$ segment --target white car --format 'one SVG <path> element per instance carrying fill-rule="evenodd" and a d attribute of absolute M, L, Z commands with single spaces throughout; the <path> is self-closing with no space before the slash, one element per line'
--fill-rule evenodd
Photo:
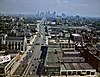
<path fill-rule="evenodd" d="M 30 71 L 30 76 L 32 73 L 32 71 Z"/>

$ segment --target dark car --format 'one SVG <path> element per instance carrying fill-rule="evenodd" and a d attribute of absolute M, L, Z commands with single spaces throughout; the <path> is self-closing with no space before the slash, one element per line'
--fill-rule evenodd
<path fill-rule="evenodd" d="M 37 66 L 34 67 L 37 68 Z"/>

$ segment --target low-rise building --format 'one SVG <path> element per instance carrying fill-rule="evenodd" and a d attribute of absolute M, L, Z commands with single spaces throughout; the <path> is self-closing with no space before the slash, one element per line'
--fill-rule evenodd
<path fill-rule="evenodd" d="M 64 27 L 66 26 L 62 27 L 61 26 L 53 27 L 51 26 L 48 31 L 49 36 L 47 36 L 47 38 L 46 42 L 48 46 L 48 51 L 45 62 L 45 71 L 46 75 L 51 76 L 58 76 L 58 75 L 62 76 L 75 77 L 73 76 L 80 77 L 84 76 L 89 77 L 95 77 L 96 75 L 96 68 L 93 68 L 91 64 L 88 62 L 86 60 L 82 54 L 84 54 L 84 50 L 83 50 L 86 46 L 87 42 L 85 43 L 84 44 L 84 39 L 82 35 L 82 32 L 86 32 L 90 29 L 89 28 L 81 26 L 75 27 L 76 26 L 68 27 Z M 56 30 L 61 30 L 63 35 L 63 37 L 58 37 L 58 35 L 60 32 Z"/>
<path fill-rule="evenodd" d="M 61 64 L 60 67 L 61 71 L 60 69 L 60 75 L 71 76 L 79 76 L 77 77 L 82 76 L 88 76 L 93 77 L 91 76 L 95 77 L 96 75 L 96 70 L 91 67 L 88 63 L 63 63 L 65 64 Z"/>
<path fill-rule="evenodd" d="M 60 46 L 56 46 L 56 47 L 53 45 L 49 45 L 48 52 L 46 58 L 45 63 L 44 67 L 45 65 L 45 71 L 46 75 L 60 75 L 60 65 L 61 55 L 62 57 L 61 53 L 62 53 L 60 48 L 58 47 Z"/>

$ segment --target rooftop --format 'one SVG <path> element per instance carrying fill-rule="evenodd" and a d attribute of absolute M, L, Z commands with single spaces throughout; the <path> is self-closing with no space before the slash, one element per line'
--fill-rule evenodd
<path fill-rule="evenodd" d="M 59 66 L 59 62 L 61 58 L 61 52 L 60 48 L 55 48 L 57 49 L 53 48 L 48 48 L 48 53 L 47 53 L 45 65 L 49 67 L 54 67 L 55 65 L 55 67 Z M 57 53 L 56 54 L 56 52 L 57 52 Z"/>
<path fill-rule="evenodd" d="M 85 62 L 85 59 L 82 57 L 63 57 L 62 62 L 67 63 L 65 62 L 69 63 L 67 62 L 73 63 L 80 62 L 81 63 Z"/>
<path fill-rule="evenodd" d="M 86 30 L 91 30 L 86 26 L 73 26 L 71 27 L 66 27 L 69 29 L 75 29 Z"/>
<path fill-rule="evenodd" d="M 0 56 L 0 64 L 7 62 L 11 60 L 11 56 L 9 55 L 5 56 Z"/>
<path fill-rule="evenodd" d="M 65 64 L 61 65 L 61 70 L 89 70 L 94 69 L 87 63 L 63 63 Z"/>
<path fill-rule="evenodd" d="M 7 37 L 7 40 L 24 40 L 24 37 Z"/>

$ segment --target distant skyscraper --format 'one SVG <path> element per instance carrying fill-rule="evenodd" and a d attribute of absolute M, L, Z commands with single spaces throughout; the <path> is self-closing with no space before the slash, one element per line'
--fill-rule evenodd
<path fill-rule="evenodd" d="M 64 13 L 62 13 L 62 18 L 66 18 L 66 14 Z"/>
<path fill-rule="evenodd" d="M 55 18 L 56 14 L 55 10 L 52 14 L 52 17 Z"/>

